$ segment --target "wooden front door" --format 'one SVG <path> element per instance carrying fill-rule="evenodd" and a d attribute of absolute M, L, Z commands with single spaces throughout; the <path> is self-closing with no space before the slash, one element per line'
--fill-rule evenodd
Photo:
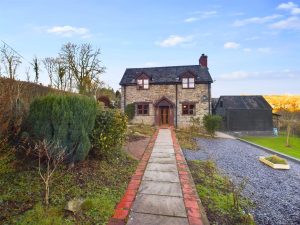
<path fill-rule="evenodd" d="M 169 107 L 161 107 L 159 108 L 160 110 L 160 125 L 169 125 L 170 121 L 170 112 Z"/>

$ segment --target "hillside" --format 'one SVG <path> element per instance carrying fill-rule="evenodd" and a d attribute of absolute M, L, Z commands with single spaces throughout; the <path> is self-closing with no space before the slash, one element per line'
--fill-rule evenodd
<path fill-rule="evenodd" d="M 273 108 L 273 112 L 277 112 L 284 109 L 291 111 L 300 111 L 300 95 L 265 95 L 264 97 Z"/>

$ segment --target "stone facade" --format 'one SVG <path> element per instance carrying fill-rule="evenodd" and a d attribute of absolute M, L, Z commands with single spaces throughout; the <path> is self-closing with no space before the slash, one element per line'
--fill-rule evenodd
<path fill-rule="evenodd" d="M 171 101 L 175 106 L 173 110 L 174 116 L 174 125 L 180 127 L 186 127 L 192 124 L 190 122 L 191 117 L 202 117 L 206 114 L 210 113 L 209 110 L 209 99 L 210 93 L 209 84 L 195 84 L 195 88 L 191 89 L 183 89 L 181 84 L 151 84 L 148 90 L 138 90 L 135 85 L 127 86 L 122 86 L 122 97 L 121 106 L 124 111 L 125 104 L 144 102 L 149 102 L 149 115 L 136 115 L 131 123 L 142 123 L 151 125 L 155 125 L 155 121 L 156 114 L 155 107 L 155 103 L 164 97 Z M 182 115 L 182 102 L 190 102 L 195 104 L 195 111 L 194 115 Z M 176 85 L 177 87 L 177 103 L 176 100 Z M 175 109 L 177 104 L 177 110 Z"/>

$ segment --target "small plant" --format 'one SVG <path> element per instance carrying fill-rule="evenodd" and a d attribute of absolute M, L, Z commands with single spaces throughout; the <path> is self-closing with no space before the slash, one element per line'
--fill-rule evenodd
<path fill-rule="evenodd" d="M 130 121 L 134 118 L 135 112 L 135 104 L 133 103 L 126 105 L 125 109 L 125 113 L 128 118 L 128 121 Z"/>
<path fill-rule="evenodd" d="M 216 130 L 220 127 L 222 119 L 223 118 L 217 115 L 205 115 L 203 118 L 203 123 L 205 128 L 209 135 L 212 135 L 210 136 L 214 137 L 215 133 Z"/>
<path fill-rule="evenodd" d="M 34 150 L 34 151 L 38 156 L 38 171 L 41 178 L 43 182 L 45 189 L 45 194 L 44 198 L 46 206 L 47 205 L 49 205 L 50 190 L 50 186 L 53 181 L 53 177 L 54 173 L 59 165 L 63 162 L 66 157 L 66 151 L 59 144 L 52 142 L 48 142 L 45 140 L 41 141 L 40 141 L 35 145 Z M 44 166 L 42 162 L 42 160 L 44 162 Z"/>
<path fill-rule="evenodd" d="M 191 117 L 190 121 L 192 125 L 191 124 L 190 129 L 192 132 L 196 132 L 196 133 L 200 132 L 201 124 L 201 117 Z"/>
<path fill-rule="evenodd" d="M 280 157 L 276 155 L 271 155 L 273 156 L 266 157 L 265 159 L 275 164 L 282 164 L 286 165 L 288 164 L 286 160 L 281 158 Z"/>
<path fill-rule="evenodd" d="M 113 110 L 98 110 L 95 122 L 95 127 L 92 136 L 94 146 L 96 153 L 100 153 L 100 155 L 108 159 L 111 155 L 114 149 L 116 149 L 121 146 L 125 138 L 127 127 L 127 117 L 118 110 Z"/>

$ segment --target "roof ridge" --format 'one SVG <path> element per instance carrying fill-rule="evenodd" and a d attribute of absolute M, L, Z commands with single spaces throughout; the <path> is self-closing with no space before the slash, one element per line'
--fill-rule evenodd
<path fill-rule="evenodd" d="M 178 67 L 184 67 L 199 66 L 200 68 L 200 65 L 179 65 L 175 66 L 164 66 L 150 67 L 140 67 L 126 68 L 127 69 L 144 69 L 159 68 L 163 68 Z"/>

